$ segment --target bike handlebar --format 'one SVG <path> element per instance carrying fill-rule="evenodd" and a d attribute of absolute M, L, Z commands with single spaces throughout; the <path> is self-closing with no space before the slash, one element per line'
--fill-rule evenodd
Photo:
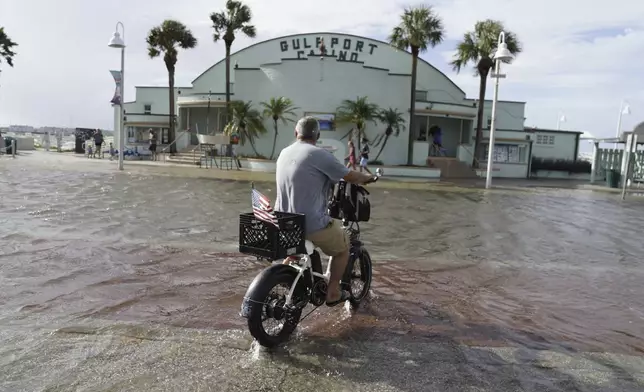
<path fill-rule="evenodd" d="M 377 168 L 375 174 L 370 181 L 366 182 L 365 184 L 373 183 L 377 182 L 379 178 L 383 176 L 384 173 L 382 169 L 381 168 Z"/>

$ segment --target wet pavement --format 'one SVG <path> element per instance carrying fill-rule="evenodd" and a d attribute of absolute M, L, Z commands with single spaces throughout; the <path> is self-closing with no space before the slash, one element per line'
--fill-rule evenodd
<path fill-rule="evenodd" d="M 123 174 L 115 170 L 116 163 L 96 162 L 50 153 L 0 159 L 0 391 L 566 391 L 644 391 L 644 277 L 643 262 L 644 200 L 633 198 L 621 203 L 616 195 L 570 190 L 539 189 L 519 191 L 372 189 L 372 221 L 363 225 L 363 237 L 374 260 L 374 282 L 370 299 L 354 315 L 343 309 L 319 309 L 302 323 L 291 343 L 271 353 L 255 346 L 237 314 L 246 286 L 266 264 L 237 253 L 237 215 L 250 210 L 249 183 L 193 177 L 198 168 L 168 168 L 151 165 L 129 165 Z M 274 188 L 266 182 L 257 187 L 273 199 Z"/>

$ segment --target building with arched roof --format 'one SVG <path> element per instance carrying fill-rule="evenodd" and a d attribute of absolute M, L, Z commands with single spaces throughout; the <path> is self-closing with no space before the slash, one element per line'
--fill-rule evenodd
<path fill-rule="evenodd" d="M 297 115 L 315 115 L 322 120 L 322 139 L 341 139 L 352 126 L 333 123 L 336 110 L 343 100 L 364 96 L 381 108 L 396 108 L 409 120 L 412 55 L 407 52 L 399 50 L 384 42 L 348 34 L 332 33 L 311 33 L 280 37 L 257 43 L 231 54 L 231 100 L 252 101 L 259 110 L 259 103 L 280 96 L 289 97 L 298 108 Z M 405 129 L 396 137 L 390 137 L 378 160 L 388 165 L 398 165 L 407 163 L 408 145 L 412 143 L 413 163 L 425 166 L 430 150 L 428 130 L 435 125 L 442 129 L 442 143 L 445 155 L 465 162 L 471 161 L 475 122 L 477 113 L 476 100 L 468 98 L 462 89 L 440 71 L 424 60 L 419 59 L 414 114 L 418 119 L 414 130 Z M 177 87 L 175 95 L 178 115 L 177 146 L 181 150 L 197 144 L 196 131 L 203 135 L 222 132 L 225 106 L 225 60 L 222 59 L 194 79 L 191 87 Z M 161 143 L 169 143 L 166 130 L 169 124 L 167 87 L 136 87 L 136 101 L 126 104 L 126 123 L 129 144 L 146 141 L 149 127 L 159 129 Z M 510 139 L 523 153 L 508 154 L 527 166 L 530 137 L 524 134 L 524 102 L 500 101 L 497 108 L 497 129 L 523 133 Z M 266 119 L 268 133 L 254 143 L 260 155 L 269 156 L 272 148 L 273 138 L 272 120 Z M 276 151 L 290 144 L 293 139 L 293 125 L 280 125 Z M 365 130 L 371 141 L 386 130 L 382 124 L 368 123 Z M 491 102 L 485 105 L 485 125 L 490 123 Z M 238 154 L 252 155 L 251 146 L 239 146 Z M 380 146 L 372 146 L 371 159 L 375 158 Z M 320 48 L 323 42 L 326 49 L 326 55 L 322 55 Z M 190 132 L 180 133 L 188 128 Z"/>

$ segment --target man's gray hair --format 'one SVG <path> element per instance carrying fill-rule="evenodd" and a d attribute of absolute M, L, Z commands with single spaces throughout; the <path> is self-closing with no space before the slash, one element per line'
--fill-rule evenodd
<path fill-rule="evenodd" d="M 310 116 L 305 116 L 299 120 L 296 124 L 295 128 L 297 136 L 302 139 L 312 140 L 316 140 L 318 136 L 320 131 L 319 124 L 318 120 L 314 117 Z"/>

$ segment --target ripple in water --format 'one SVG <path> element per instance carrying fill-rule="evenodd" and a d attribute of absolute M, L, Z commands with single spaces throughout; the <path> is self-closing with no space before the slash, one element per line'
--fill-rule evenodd
<path fill-rule="evenodd" d="M 374 260 L 374 279 L 370 299 L 356 311 L 320 308 L 304 321 L 289 344 L 282 351 L 268 355 L 251 344 L 244 321 L 238 317 L 240 300 L 253 278 L 266 264 L 236 253 L 238 213 L 249 211 L 248 184 L 155 175 L 153 169 L 130 167 L 127 173 L 114 173 L 109 165 L 82 162 L 84 173 L 56 161 L 46 165 L 26 160 L 8 167 L 0 184 L 0 359 L 4 374 L 0 379 L 11 390 L 42 390 L 45 385 L 64 390 L 94 390 L 114 376 L 113 390 L 126 390 L 127 381 L 141 390 L 206 390 L 217 384 L 221 391 L 259 384 L 286 387 L 302 372 L 329 390 L 401 390 L 410 391 L 436 384 L 435 391 L 454 388 L 435 380 L 458 380 L 464 391 L 473 373 L 483 389 L 505 383 L 529 390 L 584 390 L 584 378 L 551 370 L 564 364 L 549 353 L 562 353 L 571 364 L 583 355 L 594 374 L 606 374 L 605 390 L 640 390 L 644 366 L 635 359 L 644 353 L 644 274 L 640 233 L 644 230 L 643 201 L 617 202 L 613 196 L 566 191 L 504 192 L 421 192 L 373 189 L 373 220 L 363 225 L 363 239 Z M 513 374 L 506 373 L 497 363 L 518 366 Z M 274 199 L 274 188 L 268 185 L 262 190 Z M 73 374 L 79 385 L 63 384 Z M 77 327 L 89 323 L 100 327 Z M 204 383 L 215 378 L 219 384 Z"/>

